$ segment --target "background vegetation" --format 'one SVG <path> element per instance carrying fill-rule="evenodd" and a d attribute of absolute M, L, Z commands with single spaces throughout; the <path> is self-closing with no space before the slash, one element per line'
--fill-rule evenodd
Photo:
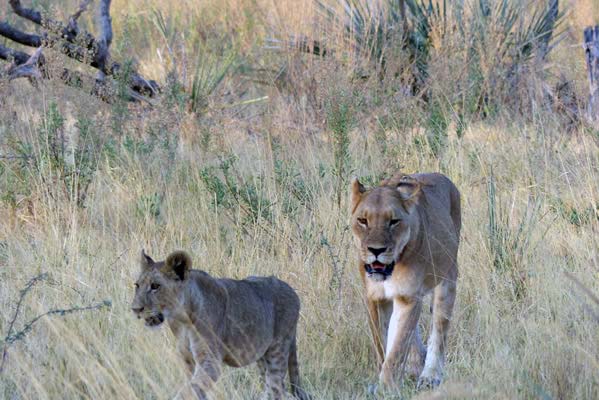
<path fill-rule="evenodd" d="M 112 7 L 114 34 L 112 55 L 163 86 L 155 105 L 129 103 L 117 96 L 110 105 L 52 80 L 34 87 L 25 80 L 0 83 L 0 310 L 0 346 L 7 351 L 0 377 L 1 399 L 171 398 L 185 377 L 169 329 L 150 331 L 129 312 L 140 249 L 160 259 L 175 248 L 191 251 L 196 267 L 223 278 L 272 273 L 292 284 L 303 299 L 298 342 L 305 388 L 320 399 L 366 399 L 367 385 L 377 379 L 348 221 L 348 180 L 353 174 L 372 184 L 397 171 L 440 171 L 450 176 L 463 193 L 463 228 L 457 302 L 450 335 L 445 383 L 435 392 L 416 392 L 412 382 L 387 398 L 592 399 L 599 393 L 599 306 L 589 294 L 599 292 L 599 133 L 578 117 L 588 92 L 581 44 L 583 27 L 599 21 L 599 7 L 594 0 L 562 1 L 550 48 L 542 48 L 546 10 L 535 0 L 497 0 L 430 2 L 409 1 L 410 31 L 403 29 L 396 2 L 327 1 L 255 0 L 198 1 L 114 0 Z M 226 370 L 214 399 L 256 399 L 261 389 L 256 369 Z M 8 330 L 20 297 L 22 301 L 12 334 L 43 312 L 97 304 L 93 310 L 44 317 L 16 341 Z M 38 0 L 30 3 L 64 21 L 78 2 Z M 1 18 L 19 24 L 5 5 L 0 8 Z M 92 13 L 83 15 L 81 23 L 93 31 Z M 21 292 L 32 277 L 45 273 L 27 292 Z M 60 55 L 46 52 L 49 62 L 64 63 Z M 426 330 L 430 316 L 427 311 L 421 323 Z"/>

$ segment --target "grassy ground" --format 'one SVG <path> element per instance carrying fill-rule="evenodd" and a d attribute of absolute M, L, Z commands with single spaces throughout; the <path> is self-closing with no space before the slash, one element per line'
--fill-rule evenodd
<path fill-rule="evenodd" d="M 564 25 L 570 31 L 548 61 L 546 74 L 535 73 L 489 113 L 456 118 L 453 107 L 467 102 L 433 100 L 450 98 L 461 75 L 458 59 L 447 58 L 447 49 L 437 48 L 431 56 L 431 106 L 392 92 L 393 83 L 355 79 L 344 60 L 265 50 L 262 42 L 276 27 L 286 32 L 319 32 L 326 29 L 313 24 L 314 8 L 311 2 L 292 10 L 290 2 L 231 0 L 218 5 L 195 1 L 114 0 L 115 58 L 132 56 L 144 74 L 165 83 L 173 70 L 188 87 L 199 67 L 195 55 L 203 55 L 205 71 L 227 70 L 223 80 L 197 98 L 198 112 L 189 113 L 174 85 L 168 85 L 161 104 L 151 109 L 119 102 L 109 106 L 52 81 L 36 89 L 24 81 L 0 82 L 0 338 L 6 335 L 23 287 L 40 272 L 49 274 L 25 295 L 13 332 L 19 332 L 29 320 L 47 311 L 110 301 L 112 307 L 41 318 L 24 337 L 8 344 L 4 368 L 0 373 L 0 397 L 9 399 L 100 398 L 171 398 L 185 377 L 169 329 L 149 331 L 129 311 L 141 248 L 160 260 L 174 249 L 186 249 L 193 255 L 195 266 L 220 277 L 275 274 L 295 287 L 302 300 L 299 339 L 300 366 L 306 389 L 319 399 L 367 399 L 367 385 L 377 379 L 349 225 L 348 184 L 352 174 L 372 183 L 394 172 L 441 171 L 450 177 L 462 191 L 463 227 L 457 301 L 449 341 L 445 383 L 435 392 L 416 392 L 411 382 L 385 398 L 594 399 L 599 391 L 599 310 L 576 280 L 595 293 L 599 292 L 599 149 L 597 132 L 584 124 L 567 122 L 561 114 L 536 102 L 540 88 L 566 79 L 579 100 L 587 94 L 580 40 L 582 26 L 599 19 L 599 9 L 592 0 L 571 1 Z M 256 367 L 225 370 L 214 399 L 258 398 L 261 388 Z M 426 332 L 430 315 L 426 312 L 421 322 Z M 66 16 L 73 7 L 53 12 Z M 161 32 L 157 17 L 167 22 Z M 510 103 L 510 96 L 527 101 Z"/>

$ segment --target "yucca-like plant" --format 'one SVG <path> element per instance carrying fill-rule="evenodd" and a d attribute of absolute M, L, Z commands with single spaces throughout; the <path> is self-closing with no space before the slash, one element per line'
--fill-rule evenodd
<path fill-rule="evenodd" d="M 189 107 L 191 112 L 202 112 L 208 105 L 208 99 L 211 94 L 214 93 L 236 61 L 237 53 L 233 50 L 226 50 L 222 56 L 217 56 L 206 51 L 200 52 L 198 56 L 190 92 L 190 100 Z"/>
<path fill-rule="evenodd" d="M 187 59 L 178 54 L 175 47 L 183 47 L 177 40 L 177 33 L 172 23 L 168 23 L 160 11 L 154 11 L 154 22 L 157 29 L 163 38 L 170 61 L 170 70 L 169 75 L 178 83 L 179 78 L 183 81 L 188 93 L 188 109 L 192 112 L 201 113 L 207 108 L 209 96 L 213 94 L 236 63 L 238 56 L 235 48 L 226 46 L 216 51 L 198 38 L 195 46 L 196 59 L 192 66 L 192 79 L 188 83 L 187 76 Z"/>
<path fill-rule="evenodd" d="M 422 87 L 427 78 L 428 63 L 432 44 L 432 32 L 442 39 L 439 44 L 443 47 L 443 40 L 451 38 L 455 42 L 470 43 L 468 62 L 475 62 L 486 57 L 484 47 L 493 44 L 494 64 L 512 73 L 535 54 L 537 59 L 543 60 L 553 47 L 557 36 L 554 31 L 562 23 L 564 13 L 559 11 L 559 0 L 550 0 L 528 4 L 515 0 L 474 0 L 467 4 L 462 0 L 451 1 L 443 0 L 338 0 L 315 0 L 318 10 L 328 25 L 342 27 L 345 40 L 356 53 L 384 71 L 392 57 L 408 57 L 416 87 Z M 329 54 L 326 41 L 319 41 L 319 54 Z M 301 50 L 306 50 L 305 46 L 297 46 Z"/>

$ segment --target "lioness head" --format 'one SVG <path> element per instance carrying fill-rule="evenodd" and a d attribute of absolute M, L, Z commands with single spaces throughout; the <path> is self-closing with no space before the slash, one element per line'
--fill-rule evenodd
<path fill-rule="evenodd" d="M 187 277 L 192 264 L 190 256 L 182 251 L 177 251 L 170 254 L 165 261 L 156 262 L 142 250 L 140 263 L 141 271 L 135 285 L 135 295 L 132 304 L 132 311 L 140 318 L 144 318 L 146 326 L 159 326 L 178 304 L 178 297 L 182 284 Z"/>
<path fill-rule="evenodd" d="M 369 277 L 376 280 L 383 280 L 392 273 L 394 265 L 400 258 L 414 231 L 418 227 L 415 206 L 418 202 L 421 191 L 421 183 L 406 175 L 401 174 L 382 182 L 380 186 L 367 190 L 357 179 L 353 180 L 351 186 L 352 228 L 355 244 L 359 251 L 360 258 Z"/>

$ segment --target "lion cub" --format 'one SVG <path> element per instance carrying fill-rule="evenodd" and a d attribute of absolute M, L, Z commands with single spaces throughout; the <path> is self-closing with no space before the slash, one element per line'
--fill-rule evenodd
<path fill-rule="evenodd" d="M 166 320 L 178 343 L 178 348 L 187 367 L 190 380 L 178 393 L 177 398 L 182 398 L 189 392 L 194 393 L 200 399 L 207 399 L 206 394 L 218 379 L 223 363 L 236 368 L 257 362 L 269 393 L 275 399 L 282 399 L 284 395 L 284 379 L 288 369 L 292 393 L 300 400 L 309 398 L 300 387 L 300 382 L 296 346 L 296 330 L 299 316 L 300 300 L 294 290 L 286 283 L 274 277 L 250 277 L 243 280 L 217 279 L 202 271 L 191 269 L 192 261 L 189 255 L 182 251 L 173 252 L 163 261 L 156 262 L 142 251 L 141 258 L 141 272 L 135 286 L 135 295 L 132 305 L 133 312 L 149 326 L 158 326 Z"/>

